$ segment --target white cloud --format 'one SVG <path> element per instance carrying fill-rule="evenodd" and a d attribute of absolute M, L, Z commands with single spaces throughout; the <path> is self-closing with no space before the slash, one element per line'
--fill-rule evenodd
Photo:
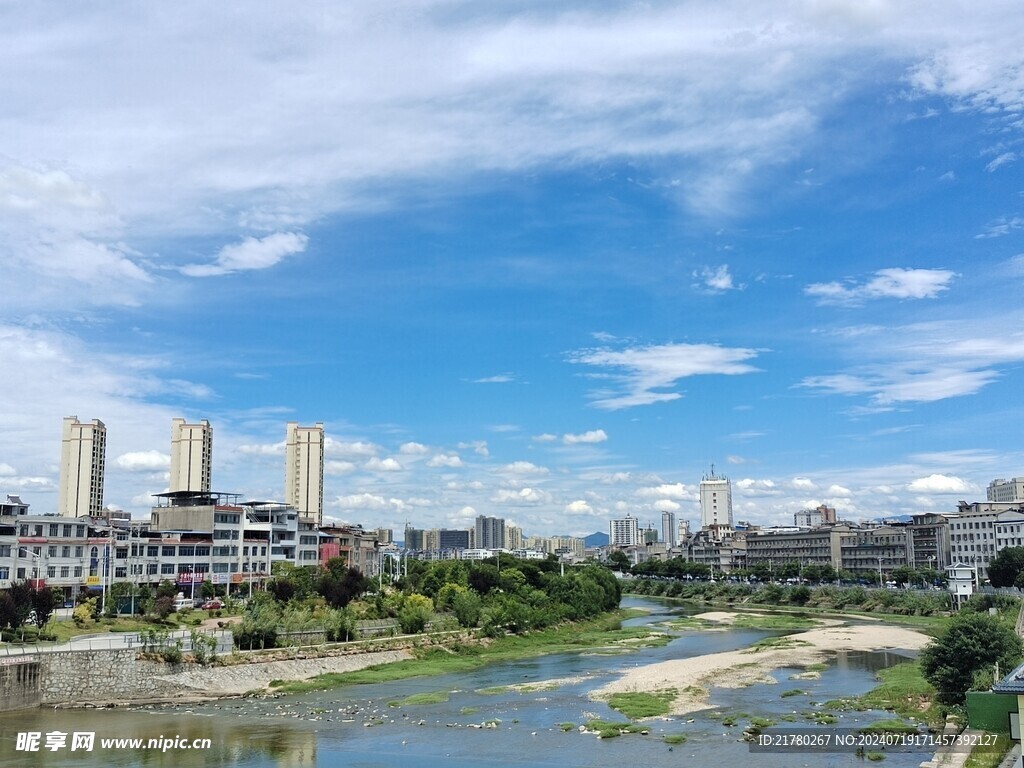
<path fill-rule="evenodd" d="M 434 456 L 427 462 L 427 466 L 432 467 L 437 467 L 458 468 L 464 466 L 461 458 L 456 454 L 449 454 L 441 453 Z"/>
<path fill-rule="evenodd" d="M 380 449 L 377 445 L 364 441 L 339 441 L 329 437 L 325 437 L 325 454 L 359 458 L 360 457 L 368 457 L 377 455 Z"/>
<path fill-rule="evenodd" d="M 794 477 L 789 484 L 794 490 L 815 490 L 817 487 L 815 483 L 810 479 L 805 477 Z"/>
<path fill-rule="evenodd" d="M 18 474 L 16 469 L 10 465 L 4 462 L 0 462 L 0 477 L 12 477 Z"/>
<path fill-rule="evenodd" d="M 872 279 L 863 284 L 835 282 L 812 284 L 805 287 L 805 293 L 818 299 L 821 304 L 857 305 L 868 299 L 890 298 L 903 299 L 920 299 L 935 298 L 942 292 L 948 289 L 956 274 L 952 271 L 939 269 L 915 269 L 889 268 L 876 271 Z"/>
<path fill-rule="evenodd" d="M 537 435 L 532 438 L 533 442 L 544 443 L 557 441 L 558 437 L 556 435 L 548 433 Z"/>
<path fill-rule="evenodd" d="M 607 441 L 608 437 L 603 429 L 599 429 L 577 434 L 564 434 L 562 438 L 562 442 L 567 445 L 588 444 L 595 444 Z"/>
<path fill-rule="evenodd" d="M 478 440 L 479 441 L 464 442 L 460 442 L 457 447 L 461 450 L 473 450 L 476 454 L 486 458 L 490 457 L 490 450 L 486 441 Z"/>
<path fill-rule="evenodd" d="M 1002 217 L 992 222 L 980 233 L 975 236 L 975 239 L 988 239 L 1006 236 L 1024 227 L 1024 217 L 1016 216 L 1010 217 Z"/>
<path fill-rule="evenodd" d="M 832 498 L 848 498 L 853 495 L 851 490 L 845 487 L 835 484 L 829 486 L 826 492 L 827 497 Z"/>
<path fill-rule="evenodd" d="M 551 494 L 540 489 L 526 487 L 519 490 L 500 489 L 492 496 L 491 501 L 498 504 L 523 505 L 528 506 L 551 503 L 552 499 Z"/>
<path fill-rule="evenodd" d="M 948 494 L 973 492 L 975 489 L 968 483 L 959 477 L 941 474 L 932 474 L 928 476 L 916 479 L 908 484 L 907 490 L 916 493 Z"/>
<path fill-rule="evenodd" d="M 550 473 L 549 469 L 545 467 L 539 466 L 527 461 L 515 461 L 502 467 L 499 471 L 505 473 L 520 475 L 546 475 Z"/>
<path fill-rule="evenodd" d="M 115 462 L 119 468 L 129 471 L 150 471 L 169 468 L 170 464 L 170 456 L 154 450 L 129 452 L 116 457 Z"/>
<path fill-rule="evenodd" d="M 653 509 L 658 512 L 677 512 L 682 509 L 681 505 L 676 502 L 669 499 L 660 499 L 652 504 Z"/>
<path fill-rule="evenodd" d="M 389 457 L 382 460 L 377 457 L 372 457 L 365 462 L 363 466 L 366 470 L 377 472 L 392 472 L 401 471 L 403 468 L 399 462 L 393 458 Z"/>
<path fill-rule="evenodd" d="M 412 455 L 410 456 L 426 455 L 430 453 L 430 449 L 426 446 L 420 443 L 414 442 L 406 442 L 401 445 L 398 452 L 403 455 Z"/>
<path fill-rule="evenodd" d="M 1017 160 L 1017 154 L 1014 152 L 1005 152 L 998 156 L 986 165 L 986 171 L 993 172 L 1002 166 L 1011 164 Z"/>
<path fill-rule="evenodd" d="M 576 500 L 571 502 L 565 506 L 565 513 L 570 514 L 593 514 L 593 509 L 585 500 Z"/>
<path fill-rule="evenodd" d="M 380 495 L 364 492 L 362 493 L 338 497 L 334 504 L 342 509 L 355 510 L 391 510 L 400 511 L 407 508 L 407 504 L 398 498 L 386 498 Z"/>
<path fill-rule="evenodd" d="M 507 383 L 515 381 L 515 377 L 509 373 L 503 373 L 473 380 L 473 383 L 480 384 Z"/>
<path fill-rule="evenodd" d="M 737 375 L 755 372 L 759 369 L 744 362 L 757 356 L 756 349 L 730 348 L 707 344 L 667 344 L 657 346 L 639 347 L 618 351 L 607 349 L 588 350 L 575 353 L 569 357 L 571 362 L 623 372 L 601 375 L 619 385 L 616 389 L 603 389 L 592 393 L 592 404 L 598 408 L 613 410 L 676 400 L 682 397 L 681 393 L 659 391 L 675 385 L 680 379 L 698 375 Z"/>
<path fill-rule="evenodd" d="M 266 443 L 258 444 L 246 444 L 238 446 L 238 452 L 249 455 L 280 456 L 285 455 L 286 445 L 285 440 L 280 442 L 271 444 Z"/>
<path fill-rule="evenodd" d="M 676 483 L 670 484 L 666 483 L 656 486 L 639 488 L 635 491 L 636 495 L 647 498 L 664 498 L 684 500 L 696 498 L 695 492 L 682 483 Z"/>
<path fill-rule="evenodd" d="M 180 272 L 191 277 L 206 277 L 223 275 L 243 271 L 267 269 L 274 266 L 287 257 L 305 251 L 309 239 L 305 234 L 295 233 L 276 233 L 262 238 L 250 237 L 245 239 L 240 243 L 224 246 L 220 251 L 212 264 L 194 264 L 183 266 Z"/>
<path fill-rule="evenodd" d="M 729 455 L 726 459 L 728 464 L 735 465 L 740 465 L 745 463 L 748 461 L 745 457 L 737 455 Z"/>
<path fill-rule="evenodd" d="M 746 286 L 734 284 L 727 263 L 713 268 L 705 265 L 701 270 L 693 272 L 693 277 L 700 281 L 697 287 L 709 293 L 722 293 L 731 290 L 742 290 Z"/>
<path fill-rule="evenodd" d="M 324 465 L 324 471 L 325 475 L 331 476 L 351 474 L 356 471 L 357 465 L 353 462 L 333 460 L 325 460 Z"/>

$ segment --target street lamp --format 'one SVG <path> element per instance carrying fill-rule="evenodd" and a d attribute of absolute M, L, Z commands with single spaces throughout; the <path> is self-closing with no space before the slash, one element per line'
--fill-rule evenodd
<path fill-rule="evenodd" d="M 39 582 L 39 570 L 41 558 L 41 555 L 33 552 L 26 547 L 22 546 L 17 548 L 18 553 L 23 551 L 31 557 L 34 558 L 33 567 L 33 582 Z M 37 585 L 33 584 L 33 588 Z"/>

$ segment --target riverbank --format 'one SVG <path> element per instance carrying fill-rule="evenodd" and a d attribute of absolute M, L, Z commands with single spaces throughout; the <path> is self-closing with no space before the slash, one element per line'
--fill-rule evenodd
<path fill-rule="evenodd" d="M 780 668 L 804 669 L 795 677 L 816 675 L 815 667 L 826 662 L 835 651 L 921 650 L 932 638 L 917 630 L 884 624 L 853 624 L 833 619 L 829 625 L 767 640 L 746 649 L 666 661 L 630 669 L 616 680 L 592 692 L 592 698 L 604 700 L 618 693 L 660 693 L 669 697 L 669 713 L 682 715 L 709 708 L 710 690 L 715 687 L 728 688 L 776 682 L 771 673 Z M 737 614 L 717 611 L 698 615 L 697 620 L 726 623 L 735 621 Z"/>

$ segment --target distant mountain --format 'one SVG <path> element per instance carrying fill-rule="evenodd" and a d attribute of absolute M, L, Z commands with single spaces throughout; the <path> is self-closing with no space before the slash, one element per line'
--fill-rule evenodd
<path fill-rule="evenodd" d="M 599 532 L 592 533 L 584 538 L 585 546 L 588 547 L 601 547 L 609 545 L 609 536 L 607 533 Z"/>

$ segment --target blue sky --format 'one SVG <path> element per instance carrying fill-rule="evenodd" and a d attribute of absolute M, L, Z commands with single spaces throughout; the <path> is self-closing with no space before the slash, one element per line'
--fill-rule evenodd
<path fill-rule="evenodd" d="M 162 6 L 0 4 L 0 262 L 0 349 L 6 374 L 0 406 L 0 492 L 20 493 L 37 513 L 55 509 L 61 417 L 100 418 L 108 425 L 107 502 L 141 515 L 166 484 L 171 417 L 208 418 L 215 427 L 215 488 L 261 499 L 282 497 L 284 423 L 324 421 L 329 436 L 325 514 L 369 526 L 463 526 L 478 514 L 500 515 L 532 534 L 588 534 L 627 512 L 657 525 L 662 510 L 697 520 L 696 485 L 712 463 L 733 480 L 736 517 L 762 524 L 790 522 L 794 511 L 826 502 L 851 519 L 954 509 L 957 499 L 981 500 L 990 479 L 1024 475 L 1024 314 L 1020 299 L 1024 276 L 1024 21 L 1015 2 L 948 3 L 940 15 L 924 2 L 467 3 L 411 1 L 302 8 L 267 2 L 257 9 L 187 3 Z"/>

